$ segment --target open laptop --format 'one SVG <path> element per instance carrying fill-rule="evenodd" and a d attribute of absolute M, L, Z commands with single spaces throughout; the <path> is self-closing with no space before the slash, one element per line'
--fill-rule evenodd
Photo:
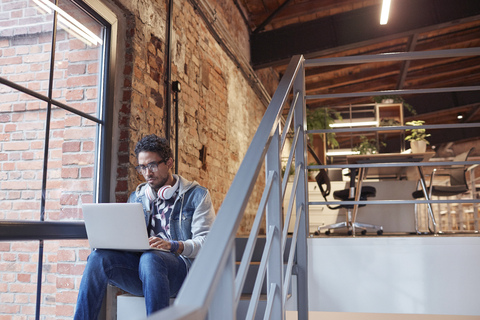
<path fill-rule="evenodd" d="M 168 251 L 168 250 L 149 247 L 147 230 L 142 204 L 138 203 L 98 203 L 96 204 L 83 204 L 82 207 L 86 230 L 89 243 L 91 248 L 104 249 L 110 249 L 130 251 L 138 251 L 157 250 Z"/>

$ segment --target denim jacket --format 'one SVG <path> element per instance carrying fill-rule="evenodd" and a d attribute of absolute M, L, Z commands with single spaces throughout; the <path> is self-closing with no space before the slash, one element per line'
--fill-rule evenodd
<path fill-rule="evenodd" d="M 208 189 L 199 185 L 196 181 L 191 182 L 178 175 L 173 175 L 175 179 L 179 179 L 179 192 L 174 204 L 172 212 L 170 216 L 170 232 L 172 239 L 183 242 L 184 248 L 182 255 L 187 264 L 187 268 L 191 266 L 192 260 L 198 253 L 203 244 L 215 217 L 215 213 Z M 149 200 L 145 193 L 147 184 L 142 182 L 129 197 L 128 202 L 133 202 L 142 203 L 144 211 L 146 224 L 148 225 L 151 215 L 151 205 Z"/>

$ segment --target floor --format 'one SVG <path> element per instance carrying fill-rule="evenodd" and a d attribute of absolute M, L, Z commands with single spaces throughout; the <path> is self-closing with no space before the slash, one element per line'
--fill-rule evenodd
<path fill-rule="evenodd" d="M 374 313 L 352 313 L 330 312 L 309 312 L 309 320 L 479 320 L 480 316 L 470 316 L 448 315 L 431 315 L 409 314 L 396 314 Z M 297 311 L 287 311 L 286 320 L 297 320 Z"/>

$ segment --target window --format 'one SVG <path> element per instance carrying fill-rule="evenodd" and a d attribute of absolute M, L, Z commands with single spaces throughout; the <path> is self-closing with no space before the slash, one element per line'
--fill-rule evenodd
<path fill-rule="evenodd" d="M 111 23 L 82 2 L 73 0 L 0 0 L 0 220 L 69 221 L 82 219 L 81 204 L 100 201 L 107 194 L 102 181 L 109 181 L 108 172 L 102 170 L 100 159 L 107 161 L 103 156 L 107 147 L 104 140 L 108 134 L 107 89 L 109 46 Z M 22 241 L 0 242 L 0 296 L 2 303 L 0 315 L 32 315 L 38 313 L 34 305 L 37 299 L 37 277 L 41 277 L 41 315 L 67 317 L 72 315 L 81 274 L 89 251 L 86 240 L 53 240 L 49 241 Z"/>

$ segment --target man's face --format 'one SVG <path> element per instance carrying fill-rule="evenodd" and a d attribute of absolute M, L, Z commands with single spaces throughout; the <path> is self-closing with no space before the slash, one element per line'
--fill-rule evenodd
<path fill-rule="evenodd" d="M 173 159 L 162 159 L 156 152 L 143 151 L 138 154 L 138 165 L 145 168 L 142 174 L 150 187 L 156 191 L 161 187 L 166 184 L 170 183 L 173 178 L 169 170 L 173 164 Z M 147 168 L 154 168 L 151 170 Z M 166 162 L 163 160 L 167 160 Z"/>

